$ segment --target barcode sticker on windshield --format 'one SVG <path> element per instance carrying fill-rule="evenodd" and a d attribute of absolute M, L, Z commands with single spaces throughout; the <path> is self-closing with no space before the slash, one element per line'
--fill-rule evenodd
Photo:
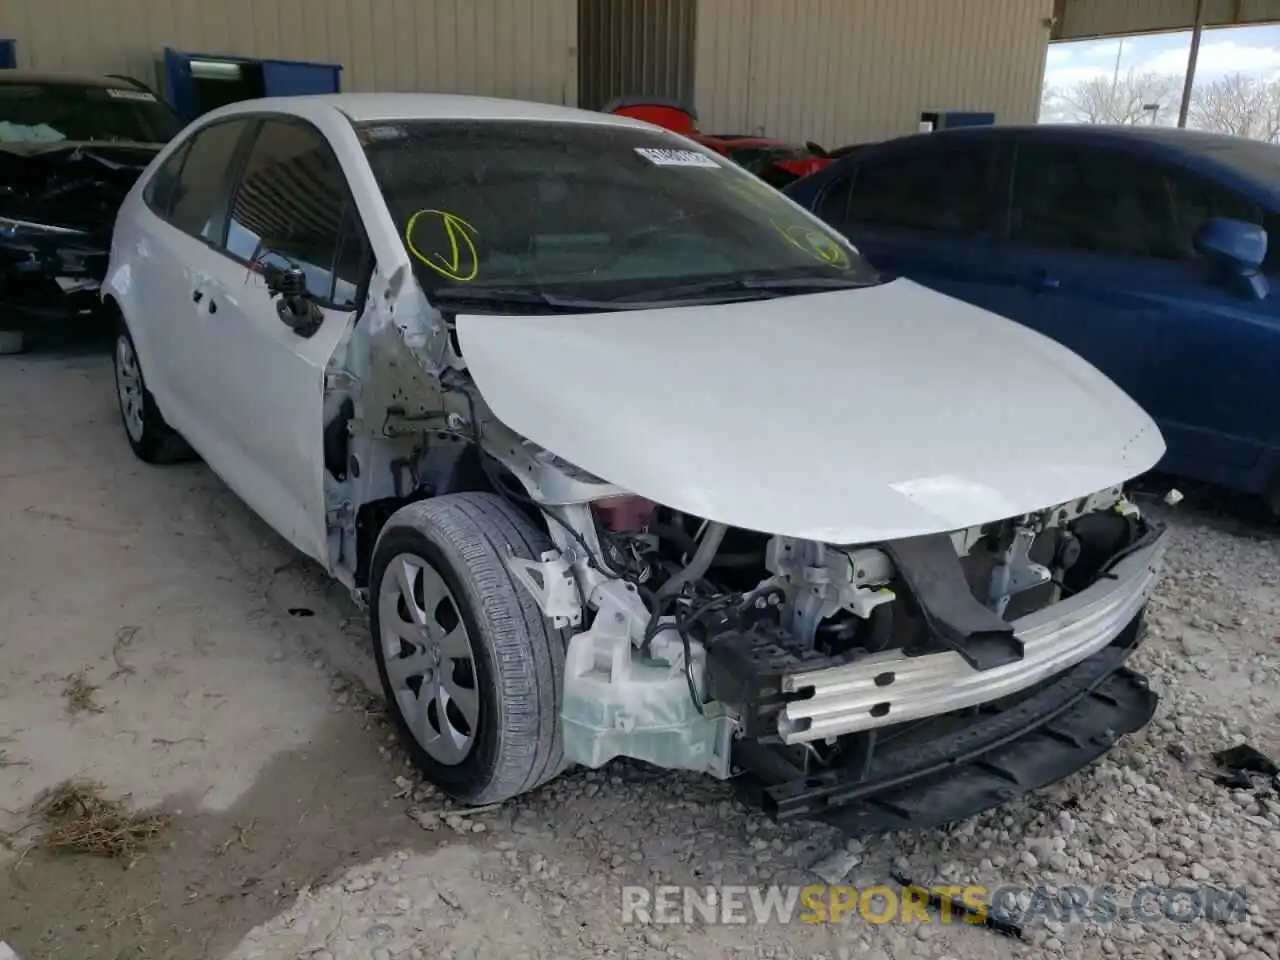
<path fill-rule="evenodd" d="M 401 139 L 406 136 L 404 128 L 393 125 L 379 125 L 362 129 L 363 139 L 371 141 L 383 141 Z"/>
<path fill-rule="evenodd" d="M 109 88 L 105 91 L 109 97 L 120 99 L 147 102 L 156 102 L 156 97 L 151 93 L 146 91 L 127 89 Z"/>
<path fill-rule="evenodd" d="M 635 151 L 655 165 L 666 166 L 677 166 L 711 168 L 717 168 L 721 165 L 712 158 L 696 151 L 661 148 L 650 148 L 636 147 Z"/>

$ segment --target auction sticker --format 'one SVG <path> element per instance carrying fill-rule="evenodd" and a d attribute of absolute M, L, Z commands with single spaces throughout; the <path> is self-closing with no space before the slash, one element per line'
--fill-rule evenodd
<path fill-rule="evenodd" d="M 712 158 L 696 151 L 664 148 L 651 148 L 637 147 L 634 151 L 655 165 L 662 166 L 676 166 L 710 168 L 719 168 L 720 164 Z"/>
<path fill-rule="evenodd" d="M 140 90 L 109 88 L 105 90 L 107 95 L 112 98 L 145 102 L 156 102 L 156 97 L 150 92 Z"/>

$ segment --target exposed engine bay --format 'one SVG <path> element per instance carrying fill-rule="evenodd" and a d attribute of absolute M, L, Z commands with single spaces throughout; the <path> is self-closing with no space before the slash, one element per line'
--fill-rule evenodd
<path fill-rule="evenodd" d="M 1040 686 L 1135 633 L 1162 554 L 1161 527 L 1144 519 L 1118 486 L 1037 511 L 951 532 L 864 544 L 824 543 L 733 527 L 667 507 L 613 486 L 514 432 L 490 412 L 450 333 L 413 336 L 423 304 L 396 277 L 371 291 L 371 300 L 389 305 L 356 335 L 365 338 L 327 378 L 325 452 L 334 572 L 359 592 L 366 581 L 368 551 L 382 521 L 405 502 L 455 491 L 489 490 L 509 498 L 545 528 L 557 548 L 534 561 L 511 556 L 508 568 L 567 639 L 561 716 L 566 760 L 594 768 L 620 756 L 727 779 L 747 771 L 769 783 L 819 783 L 823 771 L 866 772 L 876 746 L 926 723 L 943 722 L 1033 695 Z"/>
<path fill-rule="evenodd" d="M 870 546 L 829 545 L 732 529 L 627 496 L 597 501 L 576 516 L 591 526 L 576 531 L 566 552 L 537 564 L 512 561 L 513 568 L 548 614 L 587 627 L 570 639 L 565 692 L 566 750 L 576 761 L 596 766 L 618 754 L 726 777 L 733 773 L 732 741 L 746 738 L 793 751 L 800 770 L 841 761 L 870 731 L 972 704 L 939 696 L 936 704 L 903 702 L 893 689 L 898 680 L 894 666 L 945 653 L 955 660 L 956 678 L 1018 668 L 1027 653 L 1014 623 L 1086 590 L 1126 556 L 1152 542 L 1158 534 L 1116 488 L 1042 512 L 956 533 Z M 867 687 L 834 712 L 808 712 L 823 699 L 823 675 L 836 687 Z M 575 562 L 591 547 L 593 578 L 604 578 L 589 595 L 586 614 L 577 596 Z M 862 664 L 870 669 L 863 678 L 838 675 Z"/>

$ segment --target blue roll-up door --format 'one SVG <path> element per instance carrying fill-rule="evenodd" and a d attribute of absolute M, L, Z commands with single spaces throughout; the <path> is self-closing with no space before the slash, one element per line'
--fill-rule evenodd
<path fill-rule="evenodd" d="M 167 47 L 164 52 L 165 97 L 180 116 L 188 122 L 217 104 L 264 96 L 288 96 L 335 93 L 340 91 L 341 65 L 278 60 L 261 60 L 232 56 L 180 51 Z M 227 78 L 211 72 L 229 66 L 233 74 L 227 86 L 220 82 Z"/>
<path fill-rule="evenodd" d="M 12 39 L 0 39 L 0 69 L 16 69 L 16 41 Z"/>
<path fill-rule="evenodd" d="M 266 96 L 288 96 L 335 93 L 340 91 L 341 66 L 326 64 L 267 60 L 261 62 Z"/>
<path fill-rule="evenodd" d="M 166 99 L 182 119 L 189 122 L 197 116 L 199 111 L 191 68 L 191 56 L 167 47 L 164 51 L 164 91 Z"/>

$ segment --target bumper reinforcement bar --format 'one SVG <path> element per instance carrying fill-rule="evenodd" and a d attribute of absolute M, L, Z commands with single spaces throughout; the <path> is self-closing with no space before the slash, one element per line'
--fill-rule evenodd
<path fill-rule="evenodd" d="M 1130 625 L 1131 634 L 1066 671 L 1061 677 L 1019 703 L 983 718 L 980 714 L 958 730 L 911 747 L 880 750 L 861 779 L 840 770 L 821 771 L 766 787 L 749 775 L 738 782 L 749 794 L 743 798 L 778 819 L 821 818 L 855 836 L 905 829 L 922 829 L 963 819 L 1049 785 L 1085 767 L 1107 752 L 1118 738 L 1143 728 L 1153 716 L 1158 700 L 1143 677 L 1122 665 L 1143 631 L 1140 619 Z"/>
<path fill-rule="evenodd" d="M 848 664 L 790 674 L 782 678 L 782 689 L 791 699 L 778 715 L 777 733 L 786 745 L 810 742 L 939 715 L 1004 698 L 1035 686 L 1110 645 L 1141 612 L 1156 585 L 1169 541 L 1163 530 L 1146 545 L 1127 556 L 1084 591 L 1012 622 L 1015 634 L 1024 647 L 1021 659 L 977 671 L 955 650 L 910 657 L 897 650 L 873 654 Z"/>

